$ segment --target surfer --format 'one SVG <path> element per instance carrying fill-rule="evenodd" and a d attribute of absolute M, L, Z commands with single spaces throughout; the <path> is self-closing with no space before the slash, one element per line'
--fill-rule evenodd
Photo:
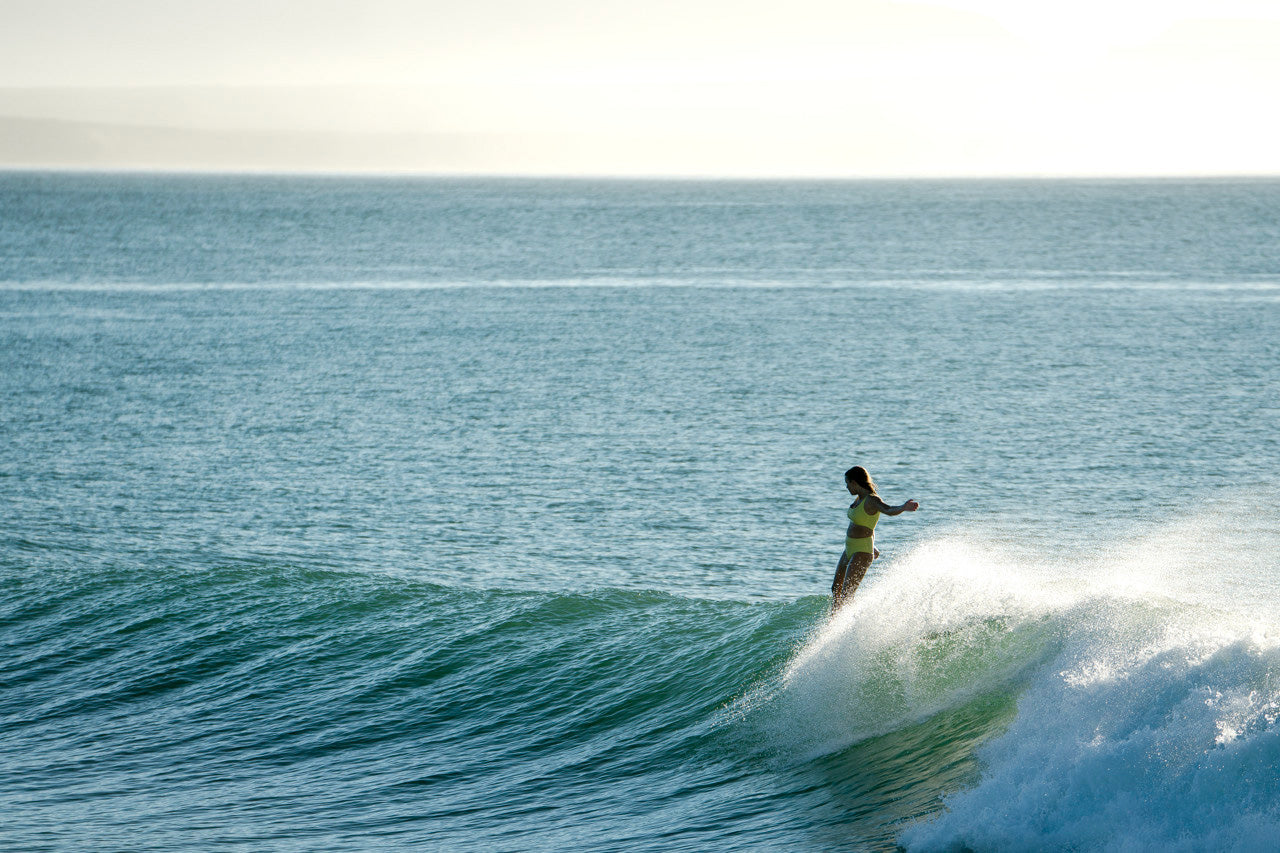
<path fill-rule="evenodd" d="M 851 597 L 874 559 L 880 555 L 874 545 L 874 528 L 881 514 L 895 516 L 905 512 L 918 510 L 919 504 L 914 499 L 897 506 L 890 506 L 880 497 L 868 472 L 862 466 L 854 466 L 845 473 L 846 488 L 855 498 L 847 513 L 850 523 L 847 530 L 845 549 L 839 561 L 832 586 L 833 612 Z"/>

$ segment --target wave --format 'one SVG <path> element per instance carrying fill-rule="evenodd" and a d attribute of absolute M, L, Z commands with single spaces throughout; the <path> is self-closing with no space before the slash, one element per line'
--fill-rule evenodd
<path fill-rule="evenodd" d="M 7 651 L 0 659 L 0 757 L 25 788 L 14 826 L 76 825 L 81 802 L 112 790 L 112 821 L 149 827 L 158 838 L 164 821 L 254 820 L 266 810 L 282 837 L 319 825 L 337 827 L 374 801 L 387 821 L 408 821 L 418 844 L 512 848 L 512 839 L 536 830 L 549 846 L 678 849 L 763 845 L 892 849 L 1257 849 L 1280 835 L 1280 640 L 1269 608 L 1197 587 L 1195 575 L 1178 584 L 1141 543 L 1086 572 L 1051 561 L 1041 565 L 947 537 L 917 548 L 873 575 L 846 609 L 828 618 L 826 598 L 758 602 L 706 600 L 645 591 L 534 592 L 450 587 L 405 575 L 244 562 L 210 570 L 102 568 L 57 572 L 18 569 L 0 596 L 0 627 Z"/>

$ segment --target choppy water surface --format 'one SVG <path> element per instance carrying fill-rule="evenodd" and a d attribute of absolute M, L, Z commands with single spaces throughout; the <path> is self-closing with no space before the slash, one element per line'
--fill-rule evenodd
<path fill-rule="evenodd" d="M 673 183 L 232 178 L 12 174 L 0 176 L 0 578 L 0 843 L 9 849 L 250 849 L 743 850 L 1268 849 L 1280 835 L 1280 513 L 1280 182 Z M 917 497 L 923 509 L 878 526 L 883 553 L 851 607 L 829 620 L 825 596 L 844 535 L 842 470 L 864 463 L 892 501 Z"/>

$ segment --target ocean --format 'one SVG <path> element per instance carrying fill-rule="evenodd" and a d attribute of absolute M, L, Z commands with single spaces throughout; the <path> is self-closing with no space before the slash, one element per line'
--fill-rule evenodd
<path fill-rule="evenodd" d="M 1280 847 L 1280 180 L 846 181 L 646 181 L 235 176 L 2 172 L 0 189 L 0 850 L 455 851 L 1264 851 Z M 864 464 L 889 502 L 918 499 L 920 511 L 881 520 L 876 561 L 850 605 L 832 617 L 828 592 L 846 528 L 843 471 Z"/>

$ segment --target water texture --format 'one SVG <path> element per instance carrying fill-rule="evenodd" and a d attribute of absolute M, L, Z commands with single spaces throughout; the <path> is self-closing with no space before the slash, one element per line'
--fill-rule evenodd
<path fill-rule="evenodd" d="M 1268 850 L 1280 840 L 1280 444 L 1280 181 L 690 182 L 423 180 L 6 173 L 0 185 L 0 848 L 19 850 L 1027 850 Z M 878 560 L 851 606 L 830 619 L 826 594 L 844 536 L 843 468 L 866 464 L 890 500 L 919 499 L 922 511 L 881 522 Z"/>

